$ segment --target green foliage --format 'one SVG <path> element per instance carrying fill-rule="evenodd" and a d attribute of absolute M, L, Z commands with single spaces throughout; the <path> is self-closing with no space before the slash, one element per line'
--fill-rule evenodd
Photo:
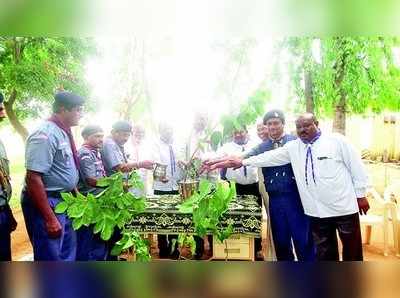
<path fill-rule="evenodd" d="M 0 87 L 6 98 L 5 104 L 10 122 L 19 134 L 25 139 L 28 133 L 22 124 L 23 120 L 41 116 L 51 105 L 54 93 L 58 90 L 69 90 L 87 98 L 89 89 L 85 79 L 85 64 L 87 55 L 95 53 L 94 42 L 90 38 L 46 37 L 0 37 Z"/>
<path fill-rule="evenodd" d="M 198 179 L 201 166 L 201 160 L 197 158 L 192 158 L 190 162 L 185 165 L 184 166 L 182 170 L 184 171 L 184 181 L 192 180 L 196 180 Z"/>
<path fill-rule="evenodd" d="M 270 99 L 271 95 L 269 91 L 259 90 L 249 98 L 247 102 L 241 105 L 239 110 L 237 114 L 231 115 L 226 115 L 222 116 L 220 123 L 222 126 L 222 130 L 213 130 L 210 139 L 212 148 L 218 148 L 225 141 L 231 138 L 234 131 L 242 129 L 243 127 L 247 127 L 254 124 L 258 117 L 262 116 L 265 111 L 265 106 L 266 102 Z"/>
<path fill-rule="evenodd" d="M 177 242 L 179 247 L 182 249 L 184 247 L 189 247 L 190 249 L 191 254 L 192 258 L 195 254 L 196 252 L 196 242 L 193 236 L 194 235 L 183 234 L 179 234 L 178 237 L 178 239 L 172 239 L 172 244 L 171 246 L 172 250 L 175 248 L 175 243 Z M 171 255 L 173 252 L 173 251 L 171 251 Z"/>
<path fill-rule="evenodd" d="M 52 99 L 54 92 L 57 88 L 62 88 L 73 91 L 86 96 L 89 92 L 84 79 L 84 63 L 87 55 L 94 52 L 94 47 L 93 43 L 90 39 L 82 38 L 63 38 L 27 37 L 4 37 L 0 39 L 0 87 L 6 95 L 11 93 L 15 89 L 18 95 L 18 99 L 16 103 L 16 111 L 18 116 L 22 119 L 28 116 L 37 116 L 43 107 L 42 103 L 48 104 Z"/>
<path fill-rule="evenodd" d="M 247 127 L 255 123 L 258 117 L 262 116 L 265 112 L 264 108 L 267 101 L 270 99 L 271 95 L 269 91 L 258 90 L 250 97 L 247 102 L 241 105 L 237 114 L 225 115 L 221 117 L 220 123 L 218 123 L 216 127 L 206 130 L 206 136 L 201 140 L 200 140 L 194 153 L 183 169 L 185 182 L 188 178 L 194 180 L 199 180 L 199 170 L 201 165 L 201 161 L 195 158 L 195 153 L 203 147 L 209 144 L 215 152 L 218 147 L 231 138 L 234 131 L 242 129 L 243 127 Z M 218 125 L 222 127 L 220 129 L 216 129 Z"/>
<path fill-rule="evenodd" d="M 229 237 L 233 232 L 233 228 L 230 224 L 226 229 L 222 230 L 219 222 L 221 217 L 228 209 L 229 204 L 236 195 L 236 188 L 234 182 L 219 181 L 214 184 L 204 179 L 203 178 L 200 182 L 198 191 L 179 206 L 180 213 L 193 213 L 193 222 L 195 227 L 195 231 L 198 236 L 203 237 L 209 232 L 211 232 L 222 242 Z"/>
<path fill-rule="evenodd" d="M 309 71 L 312 75 L 315 112 L 319 115 L 332 117 L 342 93 L 345 97 L 346 102 L 345 109 L 346 113 L 357 114 L 362 114 L 370 112 L 378 113 L 386 109 L 393 110 L 400 110 L 400 67 L 395 63 L 393 49 L 399 46 L 399 38 L 387 37 L 329 37 L 320 39 L 308 37 L 294 37 L 285 39 L 279 46 L 284 50 L 288 50 L 291 55 L 290 61 L 291 89 L 295 96 L 299 98 L 302 107 L 304 103 L 304 72 Z M 320 49 L 320 58 L 313 56 L 313 46 Z"/>
<path fill-rule="evenodd" d="M 140 179 L 137 173 L 134 171 L 129 174 L 127 181 L 122 173 L 116 173 L 112 176 L 103 178 L 98 181 L 97 186 L 105 188 L 102 192 L 96 196 L 89 194 L 85 196 L 79 193 L 75 196 L 69 193 L 62 193 L 63 200 L 55 208 L 55 213 L 65 213 L 72 219 L 73 229 L 78 230 L 81 226 L 92 227 L 95 234 L 100 233 L 100 237 L 105 241 L 109 240 L 117 228 L 121 230 L 122 237 L 111 253 L 117 253 L 134 246 L 138 259 L 145 260 L 149 258 L 148 246 L 138 234 L 125 229 L 125 225 L 129 223 L 135 215 L 144 211 L 146 207 L 145 198 L 141 197 L 135 197 L 132 193 L 125 191 L 131 187 L 143 190 L 143 183 Z"/>
<path fill-rule="evenodd" d="M 150 261 L 151 259 L 148 248 L 148 243 L 146 243 L 138 233 L 134 231 L 128 231 L 123 233 L 123 237 L 116 244 L 113 248 L 111 252 L 112 255 L 120 255 L 124 251 L 126 251 L 134 247 L 138 262 L 139 261 Z"/>

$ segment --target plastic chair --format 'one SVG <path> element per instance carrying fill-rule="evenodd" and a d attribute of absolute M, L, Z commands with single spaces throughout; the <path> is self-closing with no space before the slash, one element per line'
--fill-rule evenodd
<path fill-rule="evenodd" d="M 385 202 L 389 202 L 395 205 L 395 211 L 391 214 L 390 218 L 397 227 L 395 229 L 396 234 L 397 238 L 397 241 L 395 241 L 396 255 L 396 256 L 400 257 L 400 181 L 396 181 L 388 186 L 385 190 L 384 193 L 384 198 Z"/>
<path fill-rule="evenodd" d="M 385 201 L 374 188 L 368 190 L 367 196 L 370 205 L 370 209 L 367 215 L 360 215 L 360 224 L 366 227 L 366 244 L 370 244 L 371 240 L 372 228 L 374 226 L 378 226 L 383 229 L 384 243 L 384 248 L 383 252 L 384 256 L 388 256 L 388 239 L 389 225 L 393 225 L 393 236 L 396 248 L 397 249 L 398 238 L 397 237 L 397 226 L 396 205 L 392 202 Z"/>

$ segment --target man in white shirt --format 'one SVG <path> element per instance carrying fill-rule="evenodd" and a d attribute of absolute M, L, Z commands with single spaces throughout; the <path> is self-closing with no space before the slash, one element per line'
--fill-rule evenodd
<path fill-rule="evenodd" d="M 134 125 L 132 129 L 132 134 L 130 140 L 126 143 L 125 148 L 126 153 L 127 151 L 127 156 L 128 162 L 138 162 L 142 160 L 150 159 L 151 150 L 149 150 L 149 147 L 145 139 L 145 131 L 143 127 L 139 125 Z M 134 190 L 135 195 L 145 195 L 152 194 L 149 176 L 149 170 L 142 168 L 136 170 L 137 171 L 144 184 L 144 188 L 143 191 L 139 190 Z"/>
<path fill-rule="evenodd" d="M 182 173 L 178 165 L 178 158 L 176 155 L 177 149 L 173 142 L 173 129 L 168 123 L 160 123 L 159 128 L 160 139 L 154 144 L 153 153 L 152 155 L 154 162 L 161 164 L 166 166 L 166 176 L 162 181 L 154 180 L 153 184 L 154 194 L 157 195 L 178 195 L 178 181 L 182 179 Z M 158 235 L 159 254 L 160 258 L 166 258 L 170 257 L 175 259 L 179 257 L 179 253 L 177 249 L 177 243 L 173 249 L 172 246 L 172 240 L 177 238 L 177 235 L 168 235 L 168 241 L 166 235 Z"/>
<path fill-rule="evenodd" d="M 265 167 L 278 166 L 291 162 L 305 213 L 311 218 L 311 227 L 315 244 L 317 248 L 317 260 L 339 260 L 338 245 L 336 234 L 338 232 L 343 245 L 343 261 L 358 261 L 363 260 L 361 235 L 358 213 L 365 215 L 369 208 L 368 200 L 365 198 L 368 185 L 368 178 L 360 157 L 344 137 L 338 134 L 321 133 L 318 127 L 318 122 L 313 114 L 303 114 L 296 121 L 296 128 L 299 139 L 287 143 L 282 147 L 245 159 L 238 157 L 229 157 L 205 163 L 204 168 L 208 170 L 213 170 L 217 168 L 249 166 Z"/>
<path fill-rule="evenodd" d="M 236 182 L 236 191 L 238 195 L 253 195 L 257 197 L 258 204 L 262 207 L 262 201 L 260 192 L 259 192 L 257 167 L 248 166 L 244 166 L 236 169 L 226 168 L 221 170 L 221 177 L 222 179 Z M 225 144 L 218 150 L 218 155 L 240 155 L 254 148 L 258 144 L 250 140 L 247 129 L 243 127 L 243 129 L 234 131 L 233 136 L 233 141 Z M 261 238 L 255 238 L 255 250 L 256 260 L 263 260 L 262 251 Z"/>
<path fill-rule="evenodd" d="M 264 186 L 269 195 L 266 204 L 274 245 L 276 257 L 278 261 L 294 261 L 295 257 L 293 251 L 295 249 L 297 260 L 302 261 L 315 261 L 315 249 L 310 224 L 310 220 L 304 212 L 291 163 L 285 165 L 274 167 L 261 167 Z M 279 110 L 271 110 L 264 115 L 264 122 L 268 129 L 269 138 L 246 154 L 244 158 L 255 156 L 267 151 L 274 150 L 297 138 L 284 132 L 285 122 L 285 117 L 283 112 Z"/>

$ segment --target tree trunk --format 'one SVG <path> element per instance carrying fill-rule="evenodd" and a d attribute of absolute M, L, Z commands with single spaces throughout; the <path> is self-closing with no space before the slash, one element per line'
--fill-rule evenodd
<path fill-rule="evenodd" d="M 14 89 L 11 94 L 8 100 L 4 102 L 4 106 L 9 120 L 12 126 L 17 132 L 20 135 L 24 142 L 25 142 L 29 134 L 28 130 L 27 130 L 19 120 L 13 108 L 14 103 L 17 97 L 17 93 L 15 89 Z"/>
<path fill-rule="evenodd" d="M 305 82 L 305 92 L 306 108 L 306 112 L 314 114 L 314 104 L 313 89 L 313 85 L 312 76 L 310 71 L 305 71 L 305 78 L 304 76 Z"/>
<path fill-rule="evenodd" d="M 340 133 L 344 135 L 346 134 L 346 95 L 342 85 L 345 73 L 346 60 L 348 55 L 344 49 L 345 43 L 344 39 L 338 37 L 337 41 L 342 54 L 336 63 L 334 67 L 336 71 L 335 79 L 334 84 L 339 96 L 339 102 L 335 102 L 334 107 L 335 112 L 333 124 L 333 131 Z"/>
<path fill-rule="evenodd" d="M 341 94 L 341 97 L 339 102 L 335 107 L 335 112 L 333 124 L 333 131 L 336 132 L 340 133 L 344 135 L 346 134 L 346 98 L 344 94 Z"/>

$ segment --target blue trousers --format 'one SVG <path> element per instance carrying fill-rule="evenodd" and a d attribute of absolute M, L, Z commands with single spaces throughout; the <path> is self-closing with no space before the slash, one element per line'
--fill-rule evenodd
<path fill-rule="evenodd" d="M 298 193 L 269 193 L 269 205 L 271 228 L 276 254 L 277 260 L 282 261 L 293 261 L 294 259 L 292 240 L 293 242 L 298 261 L 314 261 L 316 258 L 316 251 L 314 246 L 310 224 L 310 219 L 304 213 Z"/>
<path fill-rule="evenodd" d="M 11 261 L 11 225 L 10 213 L 6 210 L 2 210 L 1 212 L 0 210 L 0 261 Z"/>
<path fill-rule="evenodd" d="M 83 226 L 78 230 L 76 231 L 77 235 L 77 246 L 76 261 L 106 261 L 108 253 L 108 249 L 107 242 L 103 241 L 98 234 L 93 234 L 93 227 L 87 227 Z"/>
<path fill-rule="evenodd" d="M 33 248 L 34 258 L 35 261 L 75 261 L 76 255 L 77 240 L 76 233 L 73 229 L 71 220 L 64 214 L 55 214 L 60 223 L 62 228 L 62 232 L 60 238 L 51 238 L 49 237 L 46 229 L 44 220 L 42 216 L 34 205 L 32 201 L 27 194 L 23 192 L 21 201 L 21 205 L 25 221 L 25 223 L 28 235 Z M 53 197 L 48 197 L 49 204 L 54 209 L 55 207 L 61 199 Z"/>

